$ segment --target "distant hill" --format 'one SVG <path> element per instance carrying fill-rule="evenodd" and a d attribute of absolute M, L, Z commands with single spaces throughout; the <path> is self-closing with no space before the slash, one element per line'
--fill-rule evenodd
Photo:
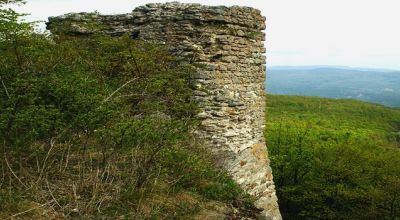
<path fill-rule="evenodd" d="M 311 96 L 316 96 L 332 98 L 345 98 L 354 99 L 381 104 L 394 107 L 400 107 L 400 71 L 383 69 L 354 68 L 342 66 L 302 66 L 298 67 L 294 66 L 281 66 L 279 67 L 272 67 L 267 70 L 267 91 L 272 94 L 300 95 Z"/>

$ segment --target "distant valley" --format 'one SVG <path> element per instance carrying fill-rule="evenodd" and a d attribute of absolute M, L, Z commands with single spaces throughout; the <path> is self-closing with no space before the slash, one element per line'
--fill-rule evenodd
<path fill-rule="evenodd" d="M 400 71 L 381 69 L 354 68 L 338 66 L 311 66 L 301 67 L 283 66 L 281 67 L 272 67 L 267 69 L 267 92 L 271 94 L 300 95 L 325 97 L 338 99 L 340 98 L 355 99 L 384 105 L 394 107 L 400 107 Z"/>

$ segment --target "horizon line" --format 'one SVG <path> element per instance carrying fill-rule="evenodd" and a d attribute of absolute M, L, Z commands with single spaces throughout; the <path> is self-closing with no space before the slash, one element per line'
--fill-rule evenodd
<path fill-rule="evenodd" d="M 328 65 L 318 64 L 316 65 L 272 65 L 268 66 L 267 64 L 267 69 L 288 68 L 293 68 L 312 69 L 328 68 L 341 69 L 351 69 L 365 71 L 375 71 L 396 72 L 400 72 L 400 69 L 393 68 L 375 67 L 352 66 L 340 65 Z"/>

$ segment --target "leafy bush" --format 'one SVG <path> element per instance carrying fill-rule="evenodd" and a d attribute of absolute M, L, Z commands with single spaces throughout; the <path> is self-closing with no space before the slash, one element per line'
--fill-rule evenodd
<path fill-rule="evenodd" d="M 193 137 L 192 132 L 196 127 L 197 104 L 192 100 L 191 75 L 195 71 L 194 67 L 171 55 L 165 46 L 132 39 L 128 36 L 112 37 L 98 33 L 84 38 L 67 36 L 51 36 L 33 31 L 33 24 L 18 22 L 21 15 L 10 9 L 3 9 L 5 3 L 15 3 L 20 1 L 1 1 L 0 20 L 0 165 L 1 174 L 0 191 L 0 218 L 24 215 L 34 218 L 74 218 L 141 217 L 176 218 L 176 213 L 182 216 L 193 214 L 199 207 L 190 200 L 213 199 L 228 202 L 239 199 L 245 195 L 225 174 L 216 172 L 207 151 L 201 148 L 201 143 Z M 184 192 L 191 192 L 193 196 L 176 199 Z M 12 204 L 27 204 L 22 206 Z"/>

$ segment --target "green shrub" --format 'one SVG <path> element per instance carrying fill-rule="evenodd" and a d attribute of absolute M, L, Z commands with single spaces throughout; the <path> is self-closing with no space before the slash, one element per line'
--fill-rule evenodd
<path fill-rule="evenodd" d="M 14 3 L 20 1 L 0 1 L 0 104 L 0 169 L 1 173 L 0 192 L 0 217 L 8 218 L 11 214 L 29 218 L 120 218 L 173 219 L 192 215 L 199 210 L 199 203 L 210 199 L 229 202 L 247 197 L 229 177 L 216 171 L 207 151 L 201 148 L 201 143 L 191 134 L 198 123 L 194 116 L 198 113 L 198 106 L 192 99 L 191 74 L 195 73 L 195 67 L 170 54 L 166 47 L 153 43 L 132 39 L 128 36 L 112 37 L 98 33 L 85 37 L 51 36 L 33 31 L 33 24 L 18 22 L 21 15 L 10 9 L 3 9 L 5 3 Z"/>

